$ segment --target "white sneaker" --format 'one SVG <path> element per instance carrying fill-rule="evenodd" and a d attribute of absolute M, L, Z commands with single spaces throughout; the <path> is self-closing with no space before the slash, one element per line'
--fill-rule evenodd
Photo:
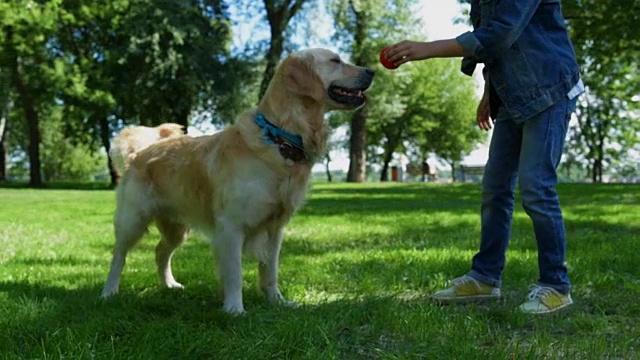
<path fill-rule="evenodd" d="M 520 305 L 518 309 L 524 313 L 535 314 L 545 314 L 557 311 L 570 305 L 573 304 L 570 294 L 563 294 L 552 288 L 541 286 L 536 284 L 531 286 L 527 301 Z"/>

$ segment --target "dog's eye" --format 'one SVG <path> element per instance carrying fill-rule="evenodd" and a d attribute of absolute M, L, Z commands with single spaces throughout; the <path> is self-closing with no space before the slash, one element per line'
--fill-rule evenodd
<path fill-rule="evenodd" d="M 333 58 L 332 60 L 331 58 L 331 62 L 338 64 L 342 63 L 340 62 L 342 61 L 338 58 Z"/>

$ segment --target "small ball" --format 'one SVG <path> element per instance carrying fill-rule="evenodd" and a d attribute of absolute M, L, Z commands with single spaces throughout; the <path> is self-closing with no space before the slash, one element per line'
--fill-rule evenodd
<path fill-rule="evenodd" d="M 389 47 L 385 47 L 380 53 L 380 62 L 385 68 L 390 69 L 395 69 L 399 66 L 397 66 L 392 62 L 389 61 L 386 57 L 386 52 Z"/>

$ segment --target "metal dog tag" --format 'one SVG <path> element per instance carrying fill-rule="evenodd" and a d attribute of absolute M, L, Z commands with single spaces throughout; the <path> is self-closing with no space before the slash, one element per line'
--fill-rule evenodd
<path fill-rule="evenodd" d="M 288 143 L 283 143 L 279 145 L 279 152 L 285 159 L 289 159 L 295 162 L 299 162 L 307 159 L 308 158 L 305 152 L 298 148 L 293 146 Z"/>

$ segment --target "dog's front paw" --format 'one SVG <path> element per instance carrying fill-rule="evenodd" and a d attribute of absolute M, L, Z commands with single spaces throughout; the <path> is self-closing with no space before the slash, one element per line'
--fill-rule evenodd
<path fill-rule="evenodd" d="M 284 299 L 282 299 L 282 301 L 278 303 L 281 307 L 282 306 L 290 308 L 296 308 L 300 305 L 296 302 Z"/>
<path fill-rule="evenodd" d="M 171 289 L 184 289 L 184 286 L 180 283 L 174 280 L 170 281 L 166 281 L 164 285 L 168 288 Z"/>
<path fill-rule="evenodd" d="M 234 315 L 238 316 L 243 315 L 246 313 L 242 304 L 224 304 L 223 309 L 225 312 L 231 315 Z"/>
<path fill-rule="evenodd" d="M 106 299 L 118 293 L 118 288 L 115 288 L 105 287 L 102 292 L 100 297 L 103 299 Z"/>
<path fill-rule="evenodd" d="M 297 302 L 290 301 L 284 298 L 284 297 L 281 293 L 278 288 L 271 288 L 269 289 L 265 289 L 264 292 L 267 298 L 270 303 L 275 305 L 294 308 L 298 306 Z"/>

